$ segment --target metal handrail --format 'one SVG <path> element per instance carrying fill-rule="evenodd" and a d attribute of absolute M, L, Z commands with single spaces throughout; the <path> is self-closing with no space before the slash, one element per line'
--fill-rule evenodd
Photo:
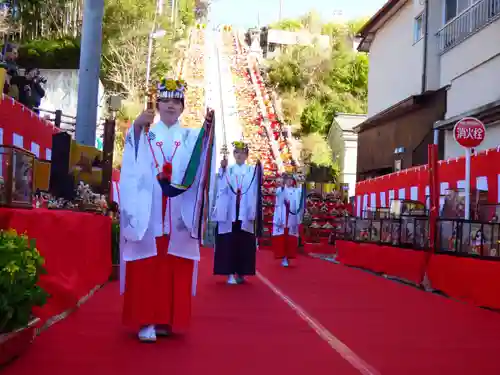
<path fill-rule="evenodd" d="M 500 17 L 500 0 L 479 0 L 467 8 L 437 31 L 436 35 L 438 39 L 438 45 L 440 53 L 443 53 L 457 45 L 472 35 L 493 22 Z"/>

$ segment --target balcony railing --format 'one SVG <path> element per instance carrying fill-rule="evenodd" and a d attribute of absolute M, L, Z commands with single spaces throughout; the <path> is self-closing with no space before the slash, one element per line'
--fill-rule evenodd
<path fill-rule="evenodd" d="M 442 53 L 452 48 L 474 33 L 480 30 L 500 17 L 500 0 L 479 0 L 468 8 L 455 18 L 449 22 L 441 29 L 437 33 L 439 47 L 439 51 Z"/>

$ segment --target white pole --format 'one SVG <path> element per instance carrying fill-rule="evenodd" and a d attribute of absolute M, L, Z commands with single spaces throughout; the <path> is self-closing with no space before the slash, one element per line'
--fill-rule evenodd
<path fill-rule="evenodd" d="M 467 220 L 471 219 L 470 218 L 470 199 L 471 191 L 470 186 L 471 180 L 471 150 L 470 148 L 466 148 L 465 163 L 465 205 L 464 218 Z"/>
<path fill-rule="evenodd" d="M 150 79 L 151 71 L 152 50 L 153 46 L 153 37 L 152 33 L 149 34 L 148 43 L 148 48 L 147 61 L 146 80 L 146 88 L 149 88 Z"/>

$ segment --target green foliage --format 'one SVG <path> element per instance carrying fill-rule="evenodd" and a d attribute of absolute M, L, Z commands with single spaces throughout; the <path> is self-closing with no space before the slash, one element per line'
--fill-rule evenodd
<path fill-rule="evenodd" d="M 167 36 L 155 40 L 151 70 L 151 79 L 154 80 L 167 74 L 172 69 L 172 57 L 175 44 L 195 22 L 195 0 L 178 0 L 175 28 L 170 22 L 170 13 L 166 16 L 156 16 L 156 0 L 106 0 L 103 21 L 103 45 L 101 71 L 101 78 L 108 92 L 123 94 L 126 98 L 132 96 L 136 101 L 145 90 L 146 63 L 149 33 L 155 29 L 167 30 Z M 45 68 L 60 68 L 77 69 L 79 64 L 79 43 L 84 0 L 18 0 L 19 16 L 15 21 L 16 26 L 11 30 L 21 37 L 19 65 Z"/>
<path fill-rule="evenodd" d="M 40 39 L 30 41 L 20 46 L 18 64 L 23 67 L 35 67 L 43 69 L 77 69 L 79 65 L 80 46 L 79 41 L 72 38 L 67 37 L 59 39 Z"/>
<path fill-rule="evenodd" d="M 309 162 L 318 166 L 328 166 L 338 171 L 338 160 L 332 158 L 332 153 L 325 138 L 337 113 L 366 113 L 367 105 L 367 89 L 368 59 L 366 54 L 354 52 L 349 43 L 366 20 L 354 20 L 345 24 L 331 23 L 321 24 L 319 16 L 312 12 L 298 20 L 287 20 L 283 25 L 275 25 L 282 29 L 293 28 L 288 25 L 294 25 L 293 29 L 304 29 L 313 33 L 320 32 L 331 37 L 330 49 L 322 50 L 317 46 L 297 46 L 289 47 L 279 56 L 268 62 L 268 82 L 282 97 L 282 108 L 286 123 L 296 124 L 300 122 L 299 132 L 302 136 L 304 153 L 308 154 Z"/>
<path fill-rule="evenodd" d="M 304 109 L 302 113 L 300 118 L 301 128 L 301 132 L 305 134 L 316 133 L 324 133 L 326 128 L 328 127 L 327 118 L 324 108 L 320 101 L 316 99 L 312 99 Z"/>
<path fill-rule="evenodd" d="M 181 22 L 186 28 L 192 26 L 195 22 L 195 0 L 179 0 L 178 4 L 179 10 L 179 18 Z"/>
<path fill-rule="evenodd" d="M 37 285 L 38 283 L 40 274 L 44 272 L 43 264 L 44 260 L 36 248 L 34 240 L 29 240 L 25 234 L 19 235 L 13 230 L 0 232 L 0 333 L 10 332 L 18 328 L 26 326 L 31 318 L 32 308 L 35 306 L 43 306 L 46 301 L 47 295 L 45 291 Z"/>
<path fill-rule="evenodd" d="M 302 23 L 298 20 L 290 19 L 283 19 L 283 20 L 273 23 L 269 25 L 269 29 L 275 29 L 289 31 L 297 31 L 302 29 L 303 27 Z"/>
<path fill-rule="evenodd" d="M 314 164 L 318 166 L 326 166 L 333 167 L 336 165 L 332 159 L 332 155 L 330 147 L 325 137 L 319 133 L 315 132 L 316 133 L 310 133 L 302 137 L 302 156 L 305 162 L 309 164 Z"/>

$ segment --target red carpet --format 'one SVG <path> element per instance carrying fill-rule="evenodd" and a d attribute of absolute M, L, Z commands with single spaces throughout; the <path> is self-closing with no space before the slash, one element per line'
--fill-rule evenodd
<path fill-rule="evenodd" d="M 156 344 L 148 345 L 138 343 L 131 332 L 124 331 L 120 323 L 121 301 L 116 283 L 108 286 L 98 293 L 78 311 L 42 334 L 27 353 L 1 373 L 7 375 L 30 375 L 40 373 L 50 375 L 85 374 L 94 375 L 156 373 L 191 375 L 249 375 L 360 374 L 357 370 L 334 350 L 267 286 L 256 277 L 244 286 L 226 286 L 222 279 L 211 277 L 211 254 L 206 252 L 201 262 L 198 295 L 195 299 L 193 325 L 187 336 L 163 340 Z M 500 374 L 500 364 L 495 354 L 500 352 L 500 315 L 444 299 L 362 272 L 315 259 L 301 257 L 296 260 L 297 267 L 282 269 L 269 252 L 261 252 L 259 256 L 259 271 L 367 363 L 377 370 L 371 374 L 393 375 Z"/>
<path fill-rule="evenodd" d="M 259 269 L 272 282 L 313 316 L 360 357 L 384 375 L 500 374 L 500 362 L 497 357 L 500 352 L 500 314 L 450 300 L 358 270 L 317 259 L 301 257 L 296 262 L 297 267 L 283 270 L 269 257 L 260 260 Z"/>

